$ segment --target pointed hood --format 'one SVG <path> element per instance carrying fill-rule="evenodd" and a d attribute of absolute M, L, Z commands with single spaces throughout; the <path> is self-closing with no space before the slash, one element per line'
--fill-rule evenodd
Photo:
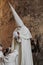
<path fill-rule="evenodd" d="M 16 22 L 17 26 L 21 26 L 22 27 L 24 25 L 23 22 L 18 15 L 15 10 L 9 2 L 9 5 L 11 9 Z"/>

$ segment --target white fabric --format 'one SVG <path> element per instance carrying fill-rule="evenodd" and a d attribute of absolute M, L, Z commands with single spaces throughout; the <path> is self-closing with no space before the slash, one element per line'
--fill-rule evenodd
<path fill-rule="evenodd" d="M 16 22 L 18 26 L 23 26 L 24 25 L 22 21 L 18 15 L 15 10 L 9 2 L 9 4 L 11 9 Z"/>
<path fill-rule="evenodd" d="M 3 60 L 3 58 L 4 56 L 2 51 L 0 51 L 0 65 L 4 65 Z"/>
<path fill-rule="evenodd" d="M 17 32 L 15 32 L 12 34 L 14 35 L 12 36 L 17 38 L 18 36 Z"/>
<path fill-rule="evenodd" d="M 17 35 L 15 31 L 18 31 L 20 33 L 20 37 L 25 38 L 23 39 L 28 39 L 32 38 L 32 36 L 28 28 L 24 25 L 24 27 L 23 25 L 20 29 L 20 27 L 16 28 L 16 29 L 13 33 L 13 37 L 16 36 L 17 38 Z"/>
<path fill-rule="evenodd" d="M 32 53 L 31 50 L 30 39 L 28 40 L 22 39 L 22 58 L 21 65 L 33 65 Z"/>
<path fill-rule="evenodd" d="M 33 65 L 33 59 L 32 59 L 31 43 L 30 43 L 30 38 L 32 38 L 30 31 L 26 28 L 26 26 L 24 26 L 20 28 L 16 28 L 15 31 L 13 32 L 13 35 L 15 37 L 15 34 L 14 34 L 15 32 L 19 32 L 20 33 L 20 38 L 21 38 L 21 49 L 22 49 L 21 53 L 23 53 L 21 54 L 22 58 L 21 58 L 21 64 L 20 65 Z M 18 45 L 18 44 L 17 44 Z M 17 48 L 17 47 L 16 47 Z M 18 51 L 19 52 L 19 51 Z M 19 65 L 19 64 L 18 65 Z"/>
<path fill-rule="evenodd" d="M 12 44 L 11 51 L 14 51 L 14 37 L 12 40 Z"/>
<path fill-rule="evenodd" d="M 0 58 L 4 57 L 3 56 L 3 52 L 1 50 L 0 52 Z"/>
<path fill-rule="evenodd" d="M 4 65 L 17 65 L 16 60 L 16 59 L 18 55 L 18 54 L 17 50 L 13 50 L 15 51 L 11 53 L 4 57 Z"/>

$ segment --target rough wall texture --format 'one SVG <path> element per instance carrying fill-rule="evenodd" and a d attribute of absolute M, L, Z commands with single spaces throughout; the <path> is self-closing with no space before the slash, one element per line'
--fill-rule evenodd
<path fill-rule="evenodd" d="M 10 45 L 12 41 L 12 37 L 14 29 L 16 28 L 16 24 L 14 19 L 10 8 L 8 4 L 8 1 L 10 1 L 10 2 L 16 10 L 19 15 L 23 21 L 25 25 L 29 28 L 32 34 L 33 38 L 34 38 L 36 34 L 38 35 L 42 34 L 40 35 L 43 35 L 43 2 L 42 4 L 43 0 L 24 0 L 26 1 L 22 0 L 0 0 L 0 41 L 3 45 L 4 46 L 6 47 Z"/>

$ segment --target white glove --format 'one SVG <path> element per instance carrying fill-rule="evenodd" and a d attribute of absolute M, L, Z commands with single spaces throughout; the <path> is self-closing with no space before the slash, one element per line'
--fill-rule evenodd
<path fill-rule="evenodd" d="M 17 32 L 14 32 L 13 34 L 13 38 L 18 38 L 18 36 Z"/>
<path fill-rule="evenodd" d="M 19 32 L 14 32 L 13 35 L 13 39 L 14 37 L 16 41 L 20 43 L 21 43 L 21 40 Z"/>

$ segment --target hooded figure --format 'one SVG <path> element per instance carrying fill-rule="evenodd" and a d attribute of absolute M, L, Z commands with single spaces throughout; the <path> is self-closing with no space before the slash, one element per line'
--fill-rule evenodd
<path fill-rule="evenodd" d="M 31 45 L 30 40 L 32 37 L 32 36 L 29 30 L 23 23 L 23 22 L 18 15 L 15 10 L 10 3 L 9 3 L 11 10 L 13 14 L 13 15 L 18 27 L 14 30 L 13 35 L 12 47 L 12 51 L 13 49 L 17 49 L 19 53 L 18 59 L 17 63 L 19 64 L 17 65 L 33 65 L 32 53 L 31 49 Z"/>

